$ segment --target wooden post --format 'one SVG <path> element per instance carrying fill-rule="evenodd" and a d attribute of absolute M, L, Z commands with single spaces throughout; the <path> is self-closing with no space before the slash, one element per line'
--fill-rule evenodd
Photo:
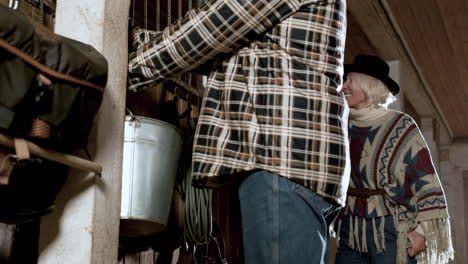
<path fill-rule="evenodd" d="M 128 38 L 128 19 L 130 0 L 82 0 L 78 1 L 58 0 L 56 12 L 56 33 L 90 44 L 105 55 L 109 64 L 109 75 L 108 82 L 101 107 L 96 120 L 90 145 L 93 153 L 94 161 L 103 166 L 102 178 L 94 177 L 78 177 L 71 175 L 56 201 L 56 209 L 54 213 L 43 218 L 41 223 L 39 263 L 49 264 L 62 263 L 72 264 L 117 263 L 120 209 L 121 187 L 121 173 L 123 145 L 123 130 L 126 88 L 127 64 L 128 52 L 127 48 Z M 76 174 L 81 172 L 72 170 L 71 174 Z"/>

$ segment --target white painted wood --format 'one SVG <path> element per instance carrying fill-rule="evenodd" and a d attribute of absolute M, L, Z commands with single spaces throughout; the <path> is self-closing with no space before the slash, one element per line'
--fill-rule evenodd
<path fill-rule="evenodd" d="M 400 87 L 400 91 L 398 95 L 394 97 L 396 97 L 397 101 L 389 105 L 389 108 L 397 111 L 404 112 L 404 85 L 402 85 L 401 76 L 401 65 L 400 61 L 396 60 L 393 61 L 387 61 L 388 65 L 389 65 L 390 71 L 389 75 Z"/>
<path fill-rule="evenodd" d="M 59 34 L 90 44 L 103 53 L 109 64 L 109 75 L 108 82 L 101 107 L 95 123 L 92 139 L 89 147 L 94 148 L 94 161 L 103 166 L 102 178 L 98 178 L 91 175 L 75 175 L 82 172 L 72 171 L 64 188 L 57 199 L 56 210 L 53 214 L 43 217 L 41 226 L 39 263 L 50 264 L 84 264 L 117 263 L 119 225 L 120 211 L 121 169 L 126 78 L 128 53 L 127 48 L 128 35 L 127 31 L 130 0 L 82 0 L 78 1 L 58 0 L 57 5 L 55 30 Z"/>
<path fill-rule="evenodd" d="M 437 140 L 439 152 L 439 163 L 440 167 L 439 171 L 440 179 L 444 189 L 447 199 L 448 207 L 451 218 L 452 231 L 452 235 L 455 251 L 455 260 L 451 263 L 467 263 L 468 245 L 467 241 L 468 237 L 468 221 L 465 219 L 468 214 L 468 190 L 464 187 L 468 181 L 467 170 L 468 172 L 468 144 L 464 143 L 454 143 L 448 132 L 441 126 Z"/>
<path fill-rule="evenodd" d="M 468 203 L 468 190 L 467 192 L 468 186 L 468 172 L 466 169 L 463 173 L 464 183 L 464 202 L 463 204 L 465 205 L 464 228 L 464 239 L 465 243 L 463 252 L 465 252 L 465 255 L 461 262 L 458 263 L 466 263 L 467 257 L 468 259 L 467 253 L 468 255 L 468 245 L 467 241 L 468 237 L 468 210 L 466 206 Z"/>
<path fill-rule="evenodd" d="M 463 170 L 457 167 L 449 160 L 440 161 L 440 168 L 441 166 L 440 177 L 446 195 L 449 213 L 451 218 L 452 240 L 454 245 L 456 262 L 453 263 L 466 263 L 466 253 L 465 249 L 467 244 L 466 237 L 466 233 L 467 229 L 464 220 L 466 208 L 466 203 L 464 202 L 465 194 L 463 180 Z M 447 146 L 443 146 L 441 151 L 446 151 Z"/>

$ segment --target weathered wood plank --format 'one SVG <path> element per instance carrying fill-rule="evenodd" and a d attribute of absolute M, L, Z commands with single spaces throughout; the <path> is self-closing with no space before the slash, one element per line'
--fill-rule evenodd
<path fill-rule="evenodd" d="M 56 17 L 56 33 L 90 44 L 103 54 L 108 61 L 109 68 L 108 83 L 96 121 L 89 147 L 93 150 L 94 161 L 103 166 L 102 178 L 83 175 L 77 176 L 72 174 L 63 190 L 60 199 L 61 210 L 57 210 L 52 216 L 45 217 L 41 234 L 41 255 L 38 263 L 54 264 L 65 263 L 69 264 L 112 263 L 117 262 L 120 210 L 123 133 L 124 113 L 125 106 L 128 44 L 128 17 L 130 0 L 86 0 L 76 1 L 58 0 L 57 4 Z"/>
<path fill-rule="evenodd" d="M 402 34 L 413 54 L 436 101 L 445 115 L 451 131 L 455 137 L 467 136 L 468 124 L 465 120 L 468 112 L 464 98 L 468 97 L 468 91 L 465 87 L 468 80 L 468 68 L 467 59 L 464 55 L 468 54 L 468 46 L 465 42 L 468 38 L 468 23 L 466 18 L 467 2 L 455 0 L 450 3 L 434 0 L 401 1 L 386 1 L 401 30 Z"/>
<path fill-rule="evenodd" d="M 15 226 L 2 223 L 0 223 L 0 263 L 3 264 L 7 264 L 10 257 L 13 243 L 13 241 Z"/>
<path fill-rule="evenodd" d="M 153 250 L 149 250 L 140 253 L 140 264 L 154 264 L 155 262 L 155 255 L 158 254 L 153 251 Z"/>

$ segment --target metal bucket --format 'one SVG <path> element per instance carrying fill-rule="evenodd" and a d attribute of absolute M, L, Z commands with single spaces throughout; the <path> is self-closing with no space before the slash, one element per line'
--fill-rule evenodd
<path fill-rule="evenodd" d="M 154 119 L 135 116 L 127 116 L 125 122 L 124 139 L 122 187 L 120 232 L 121 236 L 141 236 L 164 230 L 168 221 L 179 158 L 182 142 L 181 132 L 170 124 Z"/>

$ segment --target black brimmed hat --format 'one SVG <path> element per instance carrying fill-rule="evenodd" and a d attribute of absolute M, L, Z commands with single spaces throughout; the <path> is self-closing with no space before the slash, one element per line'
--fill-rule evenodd
<path fill-rule="evenodd" d="M 393 95 L 397 95 L 400 90 L 399 85 L 393 80 L 389 76 L 389 67 L 387 63 L 383 60 L 376 56 L 364 55 L 357 55 L 352 64 L 347 64 L 344 68 L 346 77 L 348 73 L 353 72 L 362 73 L 373 77 L 381 81 L 386 85 L 389 90 Z"/>

